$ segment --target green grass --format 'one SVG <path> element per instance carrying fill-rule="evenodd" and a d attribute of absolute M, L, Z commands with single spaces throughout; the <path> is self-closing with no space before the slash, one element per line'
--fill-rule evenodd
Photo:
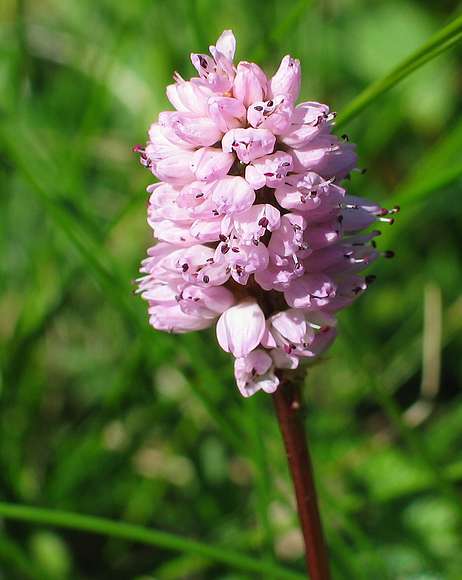
<path fill-rule="evenodd" d="M 280 2 L 201 0 L 134 0 L 130 3 L 8 0 L 0 6 L 0 243 L 3 251 L 0 266 L 0 576 L 10 579 L 226 579 L 303 577 L 303 560 L 292 492 L 279 434 L 268 396 L 242 401 L 233 383 L 231 360 L 216 347 L 213 331 L 182 336 L 159 334 L 148 328 L 144 304 L 132 291 L 140 260 L 151 241 L 145 218 L 145 188 L 150 179 L 131 152 L 131 145 L 144 141 L 147 125 L 168 105 L 163 91 L 174 70 L 190 76 L 189 51 L 205 51 L 225 27 L 237 33 L 239 59 L 255 58 L 270 72 L 288 52 L 303 60 L 302 99 L 327 101 L 338 114 L 338 127 L 357 143 L 365 175 L 353 174 L 351 192 L 403 207 L 399 220 L 378 239 L 381 249 L 395 248 L 397 259 L 374 265 L 378 280 L 365 297 L 341 316 L 341 335 L 324 362 L 309 370 L 305 389 L 308 406 L 307 420 L 335 580 L 383 578 L 458 580 L 462 563 L 461 463 L 456 451 L 462 442 L 461 347 L 461 185 L 462 110 L 460 106 L 461 20 L 459 3 L 308 1 Z M 440 358 L 442 376 L 431 386 L 422 383 L 422 375 Z M 441 340 L 428 343 L 438 317 L 442 320 Z"/>

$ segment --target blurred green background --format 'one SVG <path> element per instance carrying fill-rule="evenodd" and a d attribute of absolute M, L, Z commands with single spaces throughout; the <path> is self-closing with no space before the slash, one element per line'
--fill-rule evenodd
<path fill-rule="evenodd" d="M 168 105 L 164 91 L 175 69 L 186 77 L 193 75 L 188 52 L 204 52 L 225 27 L 235 30 L 240 59 L 256 58 L 270 73 L 288 51 L 303 61 L 302 100 L 322 100 L 339 112 L 372 81 L 379 78 L 458 14 L 459 2 L 403 0 L 250 1 L 108 0 L 2 0 L 0 7 L 0 331 L 2 373 L 0 379 L 0 499 L 106 517 L 158 529 L 238 552 L 303 574 L 302 547 L 286 463 L 269 396 L 261 395 L 243 401 L 233 383 L 231 359 L 216 347 L 213 331 L 177 337 L 154 332 L 147 325 L 144 302 L 131 294 L 139 263 L 152 239 L 144 218 L 149 176 L 131 152 L 131 145 L 144 142 L 148 124 Z M 462 342 L 461 45 L 421 68 L 342 128 L 358 146 L 365 175 L 353 174 L 351 191 L 403 208 L 398 222 L 379 239 L 381 249 L 394 248 L 398 257 L 373 266 L 378 281 L 356 305 L 341 315 L 341 335 L 323 363 L 310 370 L 306 381 L 307 421 L 335 579 L 461 580 L 462 576 Z M 180 549 L 171 550 L 84 532 L 0 519 L 0 578 L 44 580 L 86 579 L 218 579 L 279 578 L 278 574 L 259 573 Z"/>

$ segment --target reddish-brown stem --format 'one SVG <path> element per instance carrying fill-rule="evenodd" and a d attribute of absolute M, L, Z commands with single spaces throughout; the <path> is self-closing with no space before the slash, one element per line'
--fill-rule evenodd
<path fill-rule="evenodd" d="M 314 481 L 312 465 L 308 449 L 308 445 L 301 415 L 302 407 L 299 386 L 294 382 L 284 380 L 273 396 L 274 404 L 284 442 L 296 497 L 297 505 L 305 546 L 305 555 L 308 570 L 311 580 L 330 580 L 328 557 L 323 533 Z"/>

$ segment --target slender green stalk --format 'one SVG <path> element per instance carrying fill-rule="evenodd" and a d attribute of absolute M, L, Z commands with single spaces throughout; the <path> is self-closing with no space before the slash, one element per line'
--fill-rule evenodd
<path fill-rule="evenodd" d="M 430 37 L 430 39 L 397 66 L 388 74 L 384 77 L 374 82 L 355 98 L 344 110 L 337 118 L 336 125 L 338 129 L 354 118 L 363 110 L 383 94 L 409 75 L 416 70 L 440 54 L 450 49 L 458 42 L 462 39 L 462 15 L 455 19 L 449 24 Z"/>
<path fill-rule="evenodd" d="M 285 376 L 284 381 L 272 396 L 276 414 L 286 450 L 287 459 L 295 493 L 298 513 L 305 546 L 305 556 L 307 568 L 311 580 L 330 580 L 331 576 L 329 562 L 329 558 L 323 532 L 313 471 L 302 416 L 301 392 L 297 377 L 289 377 Z"/>
<path fill-rule="evenodd" d="M 5 518 L 39 524 L 85 531 L 142 543 L 185 553 L 196 554 L 208 559 L 224 563 L 239 569 L 260 574 L 269 575 L 282 580 L 302 580 L 304 575 L 255 559 L 235 551 L 189 539 L 167 532 L 93 516 L 83 515 L 75 513 L 0 502 L 0 516 Z"/>

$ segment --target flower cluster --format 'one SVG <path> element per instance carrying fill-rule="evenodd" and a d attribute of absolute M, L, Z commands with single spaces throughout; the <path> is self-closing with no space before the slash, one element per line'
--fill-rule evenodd
<path fill-rule="evenodd" d="M 379 256 L 373 239 L 381 232 L 359 233 L 378 221 L 393 222 L 387 210 L 374 203 L 349 195 L 340 184 L 356 166 L 355 146 L 331 133 L 335 116 L 326 105 L 315 102 L 296 103 L 300 88 L 300 62 L 285 55 L 275 75 L 269 79 L 257 64 L 243 61 L 234 66 L 235 39 L 231 31 L 225 31 L 210 49 L 211 56 L 192 53 L 191 60 L 199 75 L 187 81 L 175 74 L 175 83 L 167 87 L 167 96 L 176 111 L 163 112 L 150 128 L 147 147 L 136 146 L 142 162 L 161 181 L 149 186 L 148 222 L 159 242 L 151 248 L 142 264 L 139 290 L 149 305 L 150 324 L 158 330 L 180 333 L 203 329 L 217 321 L 217 336 L 220 347 L 234 355 L 236 383 L 245 397 L 261 389 L 272 393 L 279 384 L 277 369 L 296 369 L 301 359 L 312 359 L 324 351 L 334 340 L 336 331 L 335 313 L 353 302 L 374 278 L 357 274 Z"/>

